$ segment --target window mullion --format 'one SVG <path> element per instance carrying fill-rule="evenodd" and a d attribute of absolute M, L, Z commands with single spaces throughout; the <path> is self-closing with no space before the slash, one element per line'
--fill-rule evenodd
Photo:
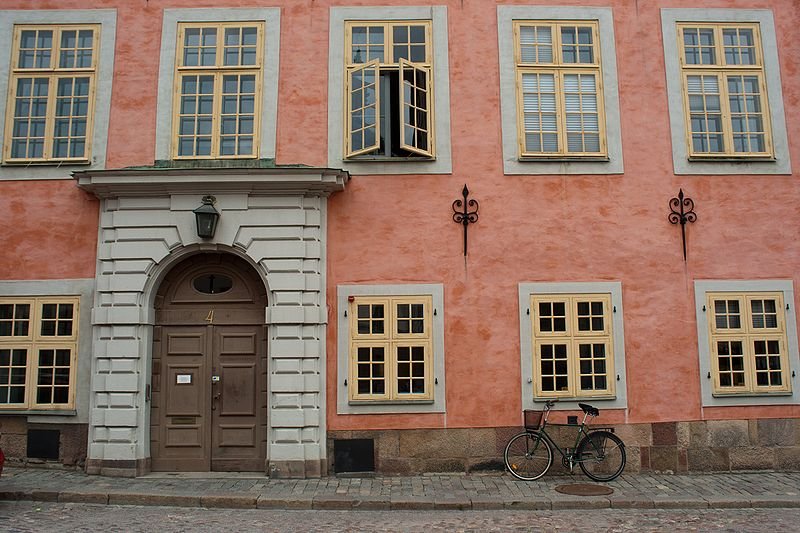
<path fill-rule="evenodd" d="M 562 69 L 557 69 L 553 71 L 554 77 L 556 97 L 558 128 L 558 154 L 563 155 L 567 154 L 567 119 L 566 106 L 563 81 L 563 75 L 564 73 Z"/>
<path fill-rule="evenodd" d="M 212 107 L 211 142 L 211 149 L 210 158 L 216 158 L 220 157 L 220 131 L 222 103 L 222 82 L 224 75 L 224 71 L 218 71 L 213 73 L 214 79 L 214 89 Z"/>
<path fill-rule="evenodd" d="M 46 110 L 45 127 L 43 150 L 42 159 L 51 159 L 55 142 L 54 135 L 54 130 L 57 96 L 58 76 L 54 73 L 48 74 L 48 94 Z"/>

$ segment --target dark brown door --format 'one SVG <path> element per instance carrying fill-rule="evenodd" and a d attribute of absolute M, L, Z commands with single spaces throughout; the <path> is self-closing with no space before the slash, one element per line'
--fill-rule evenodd
<path fill-rule="evenodd" d="M 211 258 L 197 257 L 188 265 L 178 265 L 163 282 L 156 305 L 156 324 L 154 336 L 151 412 L 151 455 L 153 471 L 264 471 L 266 456 L 266 346 L 263 321 L 265 300 L 263 285 L 242 261 L 215 254 Z M 226 279 L 223 292 L 206 291 L 208 275 Z"/>

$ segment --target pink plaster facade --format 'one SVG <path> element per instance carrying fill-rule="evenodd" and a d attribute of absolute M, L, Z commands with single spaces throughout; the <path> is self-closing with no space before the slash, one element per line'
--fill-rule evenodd
<path fill-rule="evenodd" d="M 630 0 L 506 1 L 503 5 L 559 5 L 612 8 L 614 22 L 624 173 L 611 175 L 506 175 L 503 170 L 497 11 L 498 1 L 441 0 L 447 11 L 451 127 L 452 173 L 432 175 L 354 175 L 344 190 L 329 197 L 327 216 L 327 430 L 335 432 L 424 429 L 463 429 L 519 426 L 521 417 L 520 323 L 518 316 L 518 284 L 525 282 L 621 281 L 625 330 L 627 409 L 604 410 L 601 422 L 620 425 L 720 420 L 799 419 L 800 405 L 701 407 L 694 280 L 800 279 L 800 188 L 795 175 L 675 175 L 673 169 L 660 8 L 697 8 L 697 0 Z M 329 8 L 374 5 L 371 1 L 277 0 L 269 3 L 239 0 L 5 0 L 1 9 L 117 9 L 117 31 L 106 167 L 110 169 L 153 164 L 155 157 L 156 105 L 163 8 L 281 7 L 276 163 L 327 167 L 328 55 Z M 337 285 L 401 283 L 442 283 L 444 290 L 446 414 L 337 414 Z M 14 280 L 94 277 L 96 260 L 98 201 L 67 180 L 0 180 L 0 210 L 7 214 L 0 278 Z M 800 166 L 800 54 L 800 4 L 795 0 L 702 0 L 703 8 L 770 9 L 774 17 L 791 163 Z M 694 200 L 699 221 L 687 227 L 687 261 L 682 261 L 680 229 L 667 222 L 668 202 L 681 188 Z M 451 220 L 451 206 L 465 183 L 480 204 L 480 220 L 469 228 L 469 255 L 462 256 L 462 227 Z M 376 5 L 419 5 L 430 2 L 387 0 Z M 800 308 L 800 293 L 795 293 L 794 308 Z"/>

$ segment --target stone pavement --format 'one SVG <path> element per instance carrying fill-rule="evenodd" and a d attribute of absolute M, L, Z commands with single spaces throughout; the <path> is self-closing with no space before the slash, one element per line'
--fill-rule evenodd
<path fill-rule="evenodd" d="M 583 475 L 553 475 L 534 482 L 519 482 L 507 474 L 431 474 L 409 477 L 332 477 L 296 480 L 272 479 L 256 474 L 153 474 L 135 479 L 89 476 L 81 472 L 47 469 L 5 468 L 0 479 L 0 500 L 23 500 L 121 505 L 147 505 L 222 508 L 374 510 L 427 510 L 431 509 L 464 510 L 530 509 L 536 510 L 629 508 L 762 508 L 769 507 L 800 508 L 800 472 L 775 472 L 674 475 L 650 474 L 625 475 L 605 485 L 613 489 L 613 494 L 606 496 L 571 496 L 555 491 L 558 486 L 589 483 Z"/>

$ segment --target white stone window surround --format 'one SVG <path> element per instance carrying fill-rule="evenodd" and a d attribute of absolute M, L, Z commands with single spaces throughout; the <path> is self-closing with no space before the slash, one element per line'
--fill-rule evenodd
<path fill-rule="evenodd" d="M 399 284 L 397 285 L 338 285 L 337 290 L 337 386 L 337 414 L 430 413 L 445 413 L 445 376 L 443 284 Z M 434 401 L 425 403 L 402 403 L 350 404 L 348 400 L 348 392 L 344 384 L 349 375 L 350 317 L 343 316 L 348 308 L 348 296 L 405 296 L 430 295 L 435 313 L 432 317 L 433 386 Z"/>
<path fill-rule="evenodd" d="M 532 295 L 549 294 L 590 294 L 594 293 L 611 295 L 611 305 L 614 357 L 614 375 L 609 377 L 615 380 L 615 397 L 608 399 L 593 398 L 584 400 L 559 399 L 553 410 L 578 410 L 577 403 L 580 401 L 594 405 L 601 409 L 627 409 L 627 402 L 624 331 L 621 282 L 527 282 L 519 284 L 519 302 L 522 408 L 541 410 L 545 402 L 534 400 L 533 371 L 532 328 L 530 310 L 530 299 Z"/>
<path fill-rule="evenodd" d="M 366 175 L 395 174 L 452 174 L 448 37 L 447 8 L 443 6 L 409 6 L 405 7 L 332 7 L 330 11 L 328 110 L 328 167 L 347 169 L 351 174 Z M 423 159 L 411 161 L 406 159 L 366 161 L 343 160 L 344 148 L 344 80 L 345 24 L 347 20 L 378 21 L 409 20 L 432 20 L 432 35 L 434 111 L 435 160 Z"/>
<path fill-rule="evenodd" d="M 674 171 L 676 175 L 710 174 L 715 175 L 738 174 L 792 174 L 783 101 L 780 69 L 777 52 L 777 43 L 773 15 L 770 10 L 723 9 L 684 9 L 662 8 L 661 13 L 670 124 Z M 676 24 L 680 22 L 759 23 L 762 42 L 764 77 L 767 87 L 767 96 L 775 161 L 690 161 L 687 147 L 679 44 Z"/>
<path fill-rule="evenodd" d="M 169 160 L 171 156 L 173 108 L 173 93 L 175 74 L 178 22 L 238 22 L 263 21 L 265 25 L 264 36 L 262 94 L 261 109 L 261 128 L 258 155 L 258 159 L 275 159 L 276 143 L 280 33 L 280 8 L 219 9 L 213 8 L 198 8 L 194 9 L 164 9 L 158 85 L 155 160 Z"/>
<path fill-rule="evenodd" d="M 11 56 L 10 52 L 13 48 L 14 25 L 25 24 L 41 25 L 86 24 L 101 24 L 96 79 L 92 139 L 91 160 L 90 164 L 59 164 L 55 162 L 40 162 L 29 164 L 0 165 L 0 181 L 9 180 L 26 180 L 71 179 L 71 172 L 76 170 L 99 169 L 105 168 L 114 63 L 116 28 L 116 9 L 89 9 L 85 10 L 0 10 L 0 50 L 4 51 L 0 56 L 0 117 L 6 117 L 9 91 L 8 85 L 11 71 Z M 0 141 L 5 139 L 5 118 L 0 123 Z"/>
<path fill-rule="evenodd" d="M 94 293 L 94 278 L 89 279 L 21 280 L 0 281 L 0 297 L 14 298 L 19 297 L 79 297 L 78 341 L 75 368 L 75 398 L 74 409 L 51 411 L 28 409 L 13 410 L 4 409 L 0 414 L 27 414 L 29 422 L 42 423 L 89 423 L 89 409 L 90 387 L 80 385 L 89 383 L 92 363 L 92 323 L 91 316 Z"/>
<path fill-rule="evenodd" d="M 791 374 L 800 370 L 800 354 L 798 350 L 797 319 L 794 309 L 795 305 L 793 284 L 792 280 L 696 280 L 694 284 L 696 316 L 698 335 L 698 346 L 702 407 L 758 405 L 777 405 L 800 404 L 800 384 L 797 377 Z M 714 396 L 712 379 L 707 378 L 712 371 L 708 323 L 710 312 L 705 309 L 707 292 L 782 292 L 784 301 L 789 308 L 783 310 L 785 319 L 789 367 L 788 374 L 792 388 L 791 393 L 779 394 L 762 394 L 727 396 Z"/>
<path fill-rule="evenodd" d="M 613 12 L 611 8 L 526 6 L 515 6 L 499 5 L 497 9 L 498 27 L 501 111 L 503 146 L 503 162 L 504 174 L 547 175 L 595 174 L 620 174 L 624 173 L 614 30 L 613 21 Z M 518 143 L 515 53 L 513 26 L 514 20 L 597 20 L 599 27 L 600 47 L 608 161 L 568 161 L 556 159 L 546 161 L 520 160 Z"/>

